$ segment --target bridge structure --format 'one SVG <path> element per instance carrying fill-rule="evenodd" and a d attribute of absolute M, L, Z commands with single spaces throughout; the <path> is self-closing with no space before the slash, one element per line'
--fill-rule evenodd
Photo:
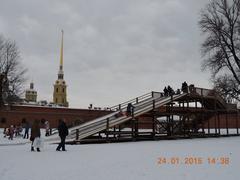
<path fill-rule="evenodd" d="M 229 104 L 214 90 L 199 88 L 192 86 L 190 86 L 186 92 L 182 92 L 178 94 L 174 94 L 167 96 L 160 92 L 151 92 L 112 107 L 110 107 L 110 112 L 109 114 L 76 126 L 69 129 L 70 133 L 65 142 L 76 143 L 90 143 L 113 142 L 129 141 L 148 140 L 186 138 L 209 137 L 232 136 L 238 136 L 240 123 L 239 110 L 236 104 Z M 127 112 L 127 106 L 130 102 L 134 107 L 134 111 L 130 116 Z M 57 134 L 49 137 L 50 141 L 57 140 Z"/>

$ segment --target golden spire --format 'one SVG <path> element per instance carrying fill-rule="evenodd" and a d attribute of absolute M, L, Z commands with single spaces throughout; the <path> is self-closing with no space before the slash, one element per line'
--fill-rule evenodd
<path fill-rule="evenodd" d="M 62 71 L 63 67 L 63 35 L 64 31 L 62 30 L 61 29 L 62 34 L 61 45 L 60 58 L 60 68 Z"/>
<path fill-rule="evenodd" d="M 63 79 L 64 74 L 63 71 L 63 33 L 64 33 L 62 29 L 61 33 L 62 32 L 61 46 L 60 55 L 60 67 L 58 73 L 58 79 Z"/>

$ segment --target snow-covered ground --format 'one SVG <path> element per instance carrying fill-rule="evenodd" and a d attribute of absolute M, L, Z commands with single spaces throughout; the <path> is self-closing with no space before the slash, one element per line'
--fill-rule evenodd
<path fill-rule="evenodd" d="M 215 138 L 205 139 L 172 140 L 139 142 L 100 144 L 78 145 L 66 145 L 67 152 L 55 152 L 56 145 L 49 144 L 45 143 L 44 149 L 40 152 L 31 152 L 29 142 L 20 138 L 10 141 L 3 137 L 2 132 L 0 135 L 0 179 L 3 180 L 92 180 L 155 180 L 159 179 L 166 180 L 236 180 L 240 178 L 240 137 Z M 211 158 L 211 163 L 208 162 L 208 158 Z M 216 162 L 213 161 L 214 157 Z"/>

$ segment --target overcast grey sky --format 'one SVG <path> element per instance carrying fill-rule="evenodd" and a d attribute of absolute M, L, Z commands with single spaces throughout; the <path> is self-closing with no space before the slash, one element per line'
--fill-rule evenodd
<path fill-rule="evenodd" d="M 209 72 L 201 72 L 201 62 L 200 45 L 203 39 L 197 23 L 199 18 L 200 11 L 210 0 L 67 0 L 40 0 L 0 0 L 0 34 L 15 40 L 20 48 L 23 63 L 28 68 L 28 84 L 32 79 L 38 92 L 38 99 L 52 101 L 53 85 L 56 79 L 59 65 L 61 29 L 64 29 L 64 67 L 65 79 L 68 86 L 68 100 L 71 107 L 86 108 L 90 102 L 95 106 L 111 106 L 151 91 L 161 91 L 168 84 L 178 89 L 184 80 L 199 87 L 211 88 L 210 77 Z"/>

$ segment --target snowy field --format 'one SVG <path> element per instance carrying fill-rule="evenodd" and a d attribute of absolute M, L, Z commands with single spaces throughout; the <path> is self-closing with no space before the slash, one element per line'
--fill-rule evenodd
<path fill-rule="evenodd" d="M 217 138 L 205 139 L 175 140 L 119 143 L 80 145 L 66 145 L 67 152 L 55 152 L 56 146 L 46 143 L 42 152 L 31 152 L 29 142 L 20 138 L 10 141 L 2 136 L 2 132 L 0 135 L 0 180 L 93 180 L 160 180 L 168 180 L 236 180 L 240 178 L 240 137 Z M 210 163 L 207 159 L 210 158 Z"/>

